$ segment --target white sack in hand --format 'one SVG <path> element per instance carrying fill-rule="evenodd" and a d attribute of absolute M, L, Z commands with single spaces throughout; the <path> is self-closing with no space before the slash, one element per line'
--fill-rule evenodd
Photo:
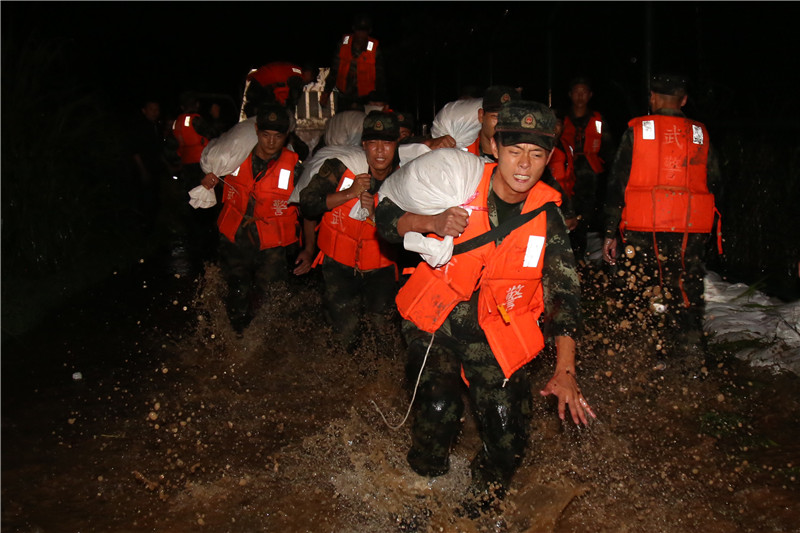
<path fill-rule="evenodd" d="M 478 137 L 481 127 L 478 117 L 478 110 L 482 108 L 482 98 L 472 98 L 449 102 L 437 113 L 432 122 L 431 133 L 433 138 L 449 135 L 455 139 L 457 148 L 463 150 L 474 142 Z"/>
<path fill-rule="evenodd" d="M 433 268 L 445 265 L 451 259 L 454 246 L 453 241 L 453 237 L 447 235 L 442 241 L 425 236 L 417 232 L 407 232 L 404 236 L 403 246 L 406 250 L 419 253 L 422 258 Z"/>
<path fill-rule="evenodd" d="M 484 169 L 484 162 L 478 156 L 456 149 L 445 149 L 434 150 L 415 159 L 395 172 L 386 179 L 379 192 L 379 199 L 387 197 L 405 211 L 421 215 L 436 215 L 454 206 L 461 206 L 467 203 L 474 194 L 481 180 Z M 409 237 L 407 233 L 403 240 L 405 249 L 419 252 L 429 265 L 436 267 L 446 263 L 452 255 L 453 243 L 452 237 L 441 240 L 425 237 Z"/>
<path fill-rule="evenodd" d="M 214 206 L 217 202 L 215 193 L 213 189 L 208 189 L 201 185 L 199 185 L 188 192 L 190 199 L 189 204 L 194 208 L 209 208 Z"/>

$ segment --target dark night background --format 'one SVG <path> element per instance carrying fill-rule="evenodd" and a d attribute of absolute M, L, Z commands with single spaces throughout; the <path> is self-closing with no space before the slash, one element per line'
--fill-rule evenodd
<path fill-rule="evenodd" d="M 385 56 L 392 109 L 414 112 L 427 125 L 437 110 L 472 87 L 480 94 L 490 83 L 522 86 L 524 97 L 566 108 L 568 80 L 579 73 L 593 79 L 595 107 L 617 139 L 630 118 L 647 113 L 647 77 L 659 69 L 684 70 L 691 82 L 686 114 L 705 123 L 722 168 L 723 188 L 715 200 L 722 215 L 723 257 L 709 244 L 707 266 L 728 282 L 745 282 L 746 320 L 761 322 L 750 289 L 795 302 L 800 298 L 800 208 L 800 132 L 796 109 L 800 42 L 794 2 L 0 2 L 2 80 L 0 160 L 2 380 L 2 531 L 41 531 L 572 531 L 753 532 L 798 531 L 799 376 L 738 360 L 747 350 L 780 349 L 771 331 L 757 338 L 710 344 L 701 356 L 660 360 L 663 315 L 650 312 L 650 296 L 631 285 L 622 299 L 609 269 L 592 263 L 580 269 L 586 332 L 579 341 L 581 385 L 598 414 L 597 424 L 580 431 L 555 417 L 556 403 L 535 402 L 532 447 L 513 487 L 512 502 L 521 511 L 517 529 L 487 516 L 489 529 L 452 527 L 468 481 L 468 456 L 480 447 L 478 433 L 467 427 L 458 444 L 456 476 L 436 485 L 406 475 L 407 428 L 390 433 L 373 406 L 398 420 L 412 400 L 404 382 L 405 347 L 401 338 L 366 334 L 357 352 L 336 348 L 320 330 L 322 277 L 317 268 L 291 288 L 278 283 L 244 338 L 235 338 L 222 299 L 227 289 L 217 264 L 186 260 L 192 216 L 183 185 L 169 175 L 148 186 L 134 167 L 132 137 L 144 98 L 159 99 L 165 125 L 177 114 L 179 94 L 190 89 L 238 109 L 247 71 L 276 60 L 328 67 L 338 41 L 358 12 L 369 13 Z M 551 348 L 530 371 L 532 383 L 546 383 L 556 359 Z M 148 214 L 141 200 L 148 191 L 158 193 L 162 205 Z"/>
<path fill-rule="evenodd" d="M 710 265 L 736 281 L 758 282 L 769 292 L 788 298 L 798 297 L 797 266 L 800 239 L 784 229 L 797 226 L 799 215 L 789 210 L 788 200 L 800 197 L 798 125 L 792 113 L 798 79 L 795 55 L 800 48 L 791 3 L 775 2 L 546 2 L 129 2 L 2 2 L 2 129 L 3 301 L 28 281 L 37 291 L 42 280 L 78 270 L 85 282 L 125 263 L 127 257 L 151 246 L 130 224 L 130 158 L 126 151 L 125 128 L 145 97 L 159 98 L 165 119 L 176 115 L 179 92 L 189 89 L 218 96 L 237 109 L 247 71 L 274 60 L 328 67 L 338 38 L 349 29 L 354 13 L 369 13 L 386 58 L 392 108 L 415 112 L 420 122 L 429 124 L 436 110 L 473 86 L 481 91 L 493 82 L 523 86 L 525 98 L 546 102 L 551 89 L 553 106 L 566 107 L 567 80 L 578 74 L 588 75 L 594 84 L 593 105 L 603 113 L 617 137 L 631 117 L 646 113 L 647 75 L 664 68 L 687 72 L 692 84 L 687 114 L 706 123 L 722 162 L 726 186 L 719 201 L 727 250 L 724 258 L 712 258 Z"/>

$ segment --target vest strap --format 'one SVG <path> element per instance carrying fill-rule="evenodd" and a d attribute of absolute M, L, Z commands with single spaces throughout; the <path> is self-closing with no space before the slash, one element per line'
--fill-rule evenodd
<path fill-rule="evenodd" d="M 526 213 L 520 214 L 506 220 L 497 226 L 486 232 L 454 246 L 453 255 L 464 253 L 473 250 L 490 243 L 506 237 L 512 231 L 520 227 L 537 216 L 542 212 L 550 205 L 556 203 L 551 201 L 546 203 L 534 210 Z"/>

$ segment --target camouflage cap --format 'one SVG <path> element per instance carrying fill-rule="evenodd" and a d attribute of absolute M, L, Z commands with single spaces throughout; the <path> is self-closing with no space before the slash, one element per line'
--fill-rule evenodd
<path fill-rule="evenodd" d="M 377 140 L 398 141 L 400 132 L 397 117 L 394 112 L 372 111 L 364 118 L 361 141 Z"/>
<path fill-rule="evenodd" d="M 397 121 L 399 127 L 404 127 L 408 129 L 413 131 L 414 127 L 414 117 L 411 113 L 401 112 L 396 112 Z"/>
<path fill-rule="evenodd" d="M 278 104 L 270 103 L 259 106 L 257 116 L 256 122 L 258 130 L 269 130 L 276 131 L 280 133 L 287 133 L 290 126 L 290 119 L 286 108 Z"/>
<path fill-rule="evenodd" d="M 652 91 L 659 94 L 678 96 L 682 96 L 686 94 L 687 84 L 687 80 L 685 76 L 675 73 L 661 73 L 653 76 L 650 85 Z"/>
<path fill-rule="evenodd" d="M 499 111 L 496 132 L 501 143 L 505 146 L 522 143 L 528 143 L 537 145 L 549 151 L 553 149 L 556 139 L 555 135 L 556 117 L 552 110 L 544 104 L 538 102 L 518 100 L 504 105 Z"/>
<path fill-rule="evenodd" d="M 495 85 L 487 88 L 484 94 L 482 106 L 484 112 L 498 112 L 503 104 L 507 102 L 519 100 L 520 98 L 519 93 L 512 87 L 500 85 Z"/>

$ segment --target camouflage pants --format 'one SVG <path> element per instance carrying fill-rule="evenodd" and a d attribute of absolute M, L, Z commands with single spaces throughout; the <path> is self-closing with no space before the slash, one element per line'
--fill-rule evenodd
<path fill-rule="evenodd" d="M 385 324 L 388 313 L 393 309 L 397 286 L 394 266 L 368 271 L 360 271 L 340 263 L 326 256 L 321 265 L 324 287 L 323 301 L 326 317 L 333 328 L 337 339 L 344 345 L 350 347 L 358 339 L 360 319 L 365 313 L 374 326 L 381 327 Z"/>
<path fill-rule="evenodd" d="M 275 247 L 259 251 L 259 242 L 255 224 L 240 226 L 235 236 L 235 243 L 230 242 L 225 236 L 220 234 L 219 249 L 219 263 L 228 286 L 228 295 L 225 303 L 229 318 L 234 327 L 246 325 L 261 306 L 267 285 L 272 282 L 289 280 L 294 260 L 299 252 L 299 244 L 295 243 L 285 247 Z"/>
<path fill-rule="evenodd" d="M 659 286 L 661 293 L 660 303 L 664 304 L 669 327 L 674 329 L 678 337 L 695 336 L 702 331 L 704 304 L 703 298 L 705 269 L 704 265 L 705 245 L 709 234 L 688 234 L 685 251 L 683 247 L 684 234 L 660 232 L 655 234 L 651 233 L 630 231 L 625 233 L 625 242 L 623 246 L 632 245 L 636 251 L 632 261 L 638 267 L 638 271 L 651 278 L 649 285 Z M 659 260 L 655 254 L 654 237 L 657 245 Z"/>
<path fill-rule="evenodd" d="M 458 321 L 450 319 L 460 310 L 458 306 L 436 334 L 420 379 L 415 402 L 415 416 L 412 428 L 412 445 L 408 455 L 408 462 L 417 473 L 427 476 L 442 475 L 448 471 L 450 449 L 460 429 L 464 408 L 462 394 L 466 391 L 477 422 L 483 446 L 472 462 L 472 484 L 474 489 L 485 492 L 491 484 L 507 485 L 520 463 L 528 440 L 532 402 L 530 384 L 525 369 L 515 372 L 507 383 L 481 329 L 467 333 L 460 331 Z M 415 384 L 431 338 L 430 334 L 419 330 L 411 321 L 404 321 L 402 328 L 408 347 L 407 379 L 411 386 Z M 469 383 L 467 390 L 461 376 L 461 368 Z"/>

